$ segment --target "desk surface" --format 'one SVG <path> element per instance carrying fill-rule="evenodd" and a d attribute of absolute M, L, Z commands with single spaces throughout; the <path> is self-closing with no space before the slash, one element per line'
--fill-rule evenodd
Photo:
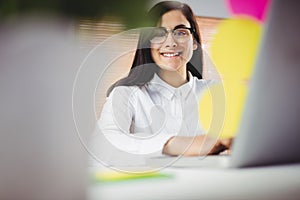
<path fill-rule="evenodd" d="M 224 169 L 208 168 L 166 168 L 160 172 L 163 173 L 172 174 L 173 178 L 159 179 L 131 180 L 127 181 L 108 183 L 95 183 L 90 186 L 88 191 L 89 199 L 93 200 L 100 199 L 109 200 L 120 199 L 124 200 L 128 199 L 132 200 L 157 199 L 203 199 L 207 200 L 212 199 L 273 199 L 300 199 L 300 164 L 295 164 L 291 165 L 287 165 L 237 169 L 222 168 Z M 94 168 L 91 170 L 98 170 Z"/>

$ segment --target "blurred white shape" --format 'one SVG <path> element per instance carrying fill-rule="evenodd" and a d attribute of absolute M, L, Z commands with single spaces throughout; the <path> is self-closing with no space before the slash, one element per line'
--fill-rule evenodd
<path fill-rule="evenodd" d="M 86 154 L 78 139 L 73 120 L 71 102 L 73 81 L 81 59 L 72 30 L 72 23 L 68 20 L 46 18 L 42 16 L 29 17 L 31 18 L 16 19 L 0 23 L 0 92 L 1 96 L 0 111 L 0 157 L 1 161 L 0 176 L 0 199 L 28 199 L 32 200 L 49 199 L 78 199 L 86 199 Z"/>

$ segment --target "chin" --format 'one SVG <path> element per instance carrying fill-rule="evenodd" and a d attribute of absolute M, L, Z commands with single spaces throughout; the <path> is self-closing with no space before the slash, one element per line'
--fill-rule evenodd
<path fill-rule="evenodd" d="M 181 65 L 177 63 L 175 65 L 175 63 L 173 64 L 170 63 L 166 64 L 159 64 L 159 66 L 161 69 L 162 70 L 168 71 L 172 72 L 171 71 L 173 72 L 178 71 L 181 67 Z"/>

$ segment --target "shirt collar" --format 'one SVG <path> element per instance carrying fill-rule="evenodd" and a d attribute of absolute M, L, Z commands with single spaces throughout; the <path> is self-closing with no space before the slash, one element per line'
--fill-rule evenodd
<path fill-rule="evenodd" d="M 148 85 L 150 90 L 154 90 L 158 92 L 169 100 L 170 100 L 176 95 L 178 95 L 184 98 L 188 97 L 187 96 L 190 92 L 193 86 L 194 81 L 193 80 L 194 78 L 190 72 L 188 72 L 189 80 L 188 82 L 184 84 L 177 88 L 174 87 L 170 85 L 163 80 L 155 73 L 153 78 L 149 83 Z"/>

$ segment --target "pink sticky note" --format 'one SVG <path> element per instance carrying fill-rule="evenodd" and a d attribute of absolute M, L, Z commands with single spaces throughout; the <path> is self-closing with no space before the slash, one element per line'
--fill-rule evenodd
<path fill-rule="evenodd" d="M 266 17 L 267 10 L 270 0 L 226 0 L 230 10 L 233 15 L 247 15 L 251 17 L 253 17 L 260 21 L 264 22 L 264 21 Z"/>

